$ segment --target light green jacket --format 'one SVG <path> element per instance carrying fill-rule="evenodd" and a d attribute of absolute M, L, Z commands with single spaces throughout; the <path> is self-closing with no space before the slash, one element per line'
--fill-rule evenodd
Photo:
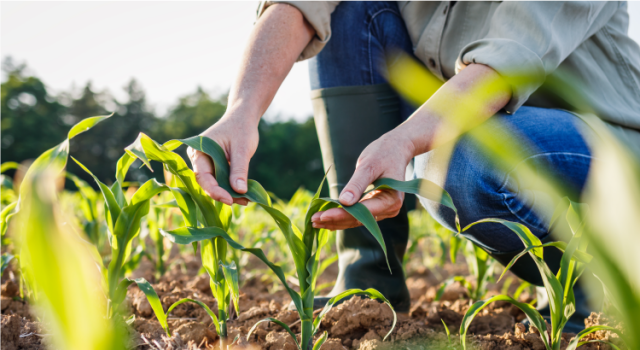
<path fill-rule="evenodd" d="M 399 2 L 398 6 L 414 46 L 414 53 L 435 76 L 445 81 L 457 73 L 465 64 L 478 63 L 490 66 L 510 82 L 513 95 L 505 109 L 507 113 L 513 113 L 522 105 L 550 108 L 560 108 L 596 114 L 640 159 L 640 47 L 627 35 L 629 19 L 626 2 L 488 2 L 445 1 L 441 2 Z M 285 1 L 298 8 L 316 31 L 316 36 L 303 51 L 300 60 L 312 57 L 319 53 L 331 37 L 331 14 L 339 2 L 319 2 Z M 259 14 L 266 7 L 261 5 Z"/>

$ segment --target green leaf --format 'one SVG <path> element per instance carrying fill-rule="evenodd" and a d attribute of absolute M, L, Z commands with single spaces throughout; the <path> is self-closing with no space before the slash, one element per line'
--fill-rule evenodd
<path fill-rule="evenodd" d="M 462 237 L 461 239 L 458 235 L 451 235 L 450 240 L 449 239 L 450 246 L 449 253 L 452 264 L 455 264 L 457 260 L 457 256 L 458 252 L 462 246 L 463 241 Z"/>
<path fill-rule="evenodd" d="M 439 186 L 429 180 L 423 179 L 416 179 L 408 181 L 401 181 L 388 178 L 382 178 L 377 180 L 373 183 L 374 189 L 372 190 L 385 189 L 390 189 L 400 191 L 400 192 L 411 193 L 439 203 L 453 210 L 457 215 L 457 210 L 449 193 Z"/>
<path fill-rule="evenodd" d="M 183 227 L 169 231 L 160 231 L 171 241 L 180 244 L 188 244 L 218 237 L 222 238 L 234 249 L 250 253 L 257 257 L 262 261 L 273 271 L 283 284 L 287 290 L 299 312 L 303 310 L 303 306 L 301 296 L 289 287 L 284 272 L 281 267 L 270 262 L 262 250 L 257 248 L 246 248 L 235 241 L 221 228 L 215 227 L 195 228 Z"/>
<path fill-rule="evenodd" d="M 192 302 L 200 306 L 205 310 L 212 320 L 218 334 L 220 334 L 220 324 L 218 319 L 214 312 L 210 309 L 207 305 L 200 301 L 188 298 L 184 298 L 174 303 L 168 308 L 167 315 L 168 316 L 174 308 L 183 303 L 188 302 Z"/>
<path fill-rule="evenodd" d="M 224 277 L 232 299 L 237 315 L 240 311 L 238 304 L 239 300 L 238 272 L 236 265 L 234 261 L 230 261 L 232 262 L 226 264 L 222 262 L 220 262 L 223 271 Z"/>
<path fill-rule="evenodd" d="M 621 332 L 617 329 L 609 326 L 603 325 L 597 325 L 586 328 L 578 333 L 569 343 L 566 350 L 575 350 L 576 348 L 585 343 L 579 343 L 580 340 L 589 334 L 593 333 L 597 331 L 609 331 L 618 335 L 622 337 Z"/>
<path fill-rule="evenodd" d="M 238 193 L 233 190 L 229 182 L 229 164 L 224 151 L 217 143 L 208 137 L 196 136 L 187 139 L 177 140 L 196 150 L 203 152 L 211 157 L 215 166 L 215 176 L 219 186 L 229 193 L 234 198 L 245 198 L 251 201 L 267 206 L 271 206 L 271 201 L 269 195 L 259 183 L 254 180 L 248 180 L 247 184 L 248 188 L 247 192 L 243 194 Z"/>
<path fill-rule="evenodd" d="M 0 231 L 1 237 L 5 238 L 4 237 L 8 228 L 8 224 L 13 215 L 17 212 L 17 208 L 18 202 L 15 202 L 8 205 L 4 208 L 0 214 Z"/>
<path fill-rule="evenodd" d="M 3 173 L 9 170 L 13 169 L 17 169 L 19 166 L 20 165 L 16 162 L 11 162 L 5 162 L 0 165 L 0 173 Z"/>
<path fill-rule="evenodd" d="M 109 264 L 108 269 L 108 279 L 110 291 L 111 296 L 119 278 L 120 280 L 122 268 L 127 258 L 130 253 L 132 240 L 137 236 L 140 230 L 140 220 L 149 212 L 149 201 L 144 201 L 139 203 L 125 207 L 122 211 L 116 223 L 112 237 L 112 259 Z"/>
<path fill-rule="evenodd" d="M 150 167 L 149 160 L 157 161 L 163 163 L 168 171 L 180 180 L 176 182 L 177 187 L 189 194 L 202 214 L 204 219 L 205 226 L 222 226 L 216 209 L 211 199 L 198 184 L 194 173 L 180 156 L 154 141 L 141 132 L 134 143 L 126 148 L 130 154 L 140 159 Z"/>
<path fill-rule="evenodd" d="M 114 195 L 110 188 L 99 180 L 94 174 L 75 158 L 71 157 L 73 161 L 77 163 L 83 170 L 93 177 L 95 181 L 98 185 L 105 200 L 105 204 L 108 210 L 109 214 L 108 220 L 109 224 L 109 230 L 113 233 L 115 221 L 116 223 L 121 212 L 121 208 L 116 200 Z"/>
<path fill-rule="evenodd" d="M 546 337 L 547 330 L 545 320 L 539 313 L 537 310 L 528 304 L 519 302 L 509 296 L 503 295 L 499 295 L 494 297 L 493 297 L 486 301 L 479 301 L 473 304 L 468 310 L 464 316 L 460 328 L 460 338 L 463 349 L 467 349 L 466 342 L 466 334 L 471 323 L 476 315 L 487 305 L 495 301 L 505 301 L 510 303 L 521 309 L 525 313 L 531 324 L 535 326 L 540 331 L 541 338 L 547 350 L 551 350 L 551 348 Z"/>
<path fill-rule="evenodd" d="M 394 329 L 396 324 L 397 318 L 395 311 L 390 303 L 380 292 L 372 288 L 366 290 L 356 289 L 351 289 L 343 292 L 332 298 L 328 301 L 326 305 L 320 313 L 316 318 L 313 323 L 313 330 L 312 334 L 315 335 L 319 328 L 323 318 L 332 308 L 337 302 L 347 297 L 354 295 L 365 295 L 375 300 L 379 300 L 383 302 L 389 306 L 393 312 L 394 318 L 390 331 L 387 333 L 383 339 L 383 342 L 391 334 Z"/>
<path fill-rule="evenodd" d="M 127 278 L 121 280 L 118 284 L 113 297 L 111 300 L 112 308 L 116 310 L 117 310 L 120 304 L 125 300 L 128 287 L 133 283 L 134 283 L 134 281 Z"/>
<path fill-rule="evenodd" d="M 325 331 L 320 338 L 319 337 L 313 347 L 313 350 L 320 350 L 321 347 L 325 342 L 328 338 L 328 333 Z"/>
<path fill-rule="evenodd" d="M 160 324 L 165 331 L 167 336 L 171 336 L 168 326 L 167 318 L 167 314 L 165 314 L 161 301 L 156 292 L 149 282 L 145 279 L 141 277 L 133 280 L 138 286 L 141 291 L 146 295 L 147 299 L 153 310 Z"/>
<path fill-rule="evenodd" d="M 447 336 L 448 344 L 451 345 L 451 339 L 450 332 L 448 327 L 442 318 L 441 321 L 443 325 Z"/>
<path fill-rule="evenodd" d="M 82 120 L 78 123 L 73 126 L 68 133 L 67 137 L 69 140 L 82 133 L 89 130 L 96 125 L 105 119 L 109 118 L 109 117 L 113 116 L 113 112 L 112 114 L 105 116 L 98 116 L 94 117 L 86 118 Z"/>
<path fill-rule="evenodd" d="M 326 198 L 321 198 L 317 200 L 323 200 L 328 202 L 332 202 L 340 206 L 348 213 L 365 226 L 374 237 L 381 247 L 383 251 L 385 256 L 385 260 L 389 269 L 390 273 L 392 273 L 390 265 L 388 259 L 387 251 L 383 236 L 377 223 L 374 217 L 365 205 L 359 202 L 351 206 L 345 206 L 341 205 L 339 201 L 334 199 Z"/>
<path fill-rule="evenodd" d="M 25 174 L 21 186 L 20 193 L 24 192 L 23 187 L 32 182 L 31 177 L 47 168 L 55 176 L 59 174 L 65 167 L 69 153 L 69 140 L 83 132 L 88 130 L 103 120 L 110 117 L 111 115 L 108 116 L 102 116 L 87 118 L 74 125 L 69 132 L 67 138 L 63 142 L 41 154 L 31 165 Z"/>
<path fill-rule="evenodd" d="M 14 257 L 13 255 L 6 253 L 4 254 L 2 254 L 0 262 L 0 275 L 1 277 L 4 272 L 4 271 L 8 266 L 10 262 Z"/>
<path fill-rule="evenodd" d="M 263 322 L 273 322 L 281 326 L 282 327 L 290 334 L 294 341 L 298 349 L 301 349 L 300 345 L 296 337 L 296 336 L 291 330 L 288 325 L 274 318 L 265 318 L 265 319 L 258 321 L 250 330 L 247 335 L 247 340 L 249 339 L 251 335 L 255 330 L 258 325 L 259 324 Z"/>

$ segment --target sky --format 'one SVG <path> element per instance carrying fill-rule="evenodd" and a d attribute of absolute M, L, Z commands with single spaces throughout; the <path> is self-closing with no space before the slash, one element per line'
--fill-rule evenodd
<path fill-rule="evenodd" d="M 215 95 L 226 92 L 234 79 L 245 44 L 253 25 L 258 1 L 241 2 L 1 2 L 0 53 L 1 57 L 12 56 L 16 62 L 25 62 L 33 73 L 45 82 L 54 95 L 72 88 L 79 89 L 91 80 L 94 91 L 108 91 L 120 101 L 125 101 L 124 86 L 132 77 L 139 81 L 146 92 L 148 101 L 161 116 L 181 97 L 193 92 L 200 86 Z M 271 120 L 292 118 L 303 121 L 312 114 L 309 92 L 309 82 L 306 62 L 296 63 L 264 117 Z M 629 2 L 630 23 L 629 34 L 636 42 L 640 42 L 640 2 Z"/>

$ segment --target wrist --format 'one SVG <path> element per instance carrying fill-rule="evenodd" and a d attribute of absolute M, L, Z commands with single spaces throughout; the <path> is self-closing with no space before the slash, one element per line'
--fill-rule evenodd
<path fill-rule="evenodd" d="M 262 116 L 262 114 L 258 110 L 249 103 L 237 103 L 233 104 L 229 104 L 224 114 L 220 120 L 221 121 L 236 123 L 243 126 L 258 128 L 257 127 Z"/>

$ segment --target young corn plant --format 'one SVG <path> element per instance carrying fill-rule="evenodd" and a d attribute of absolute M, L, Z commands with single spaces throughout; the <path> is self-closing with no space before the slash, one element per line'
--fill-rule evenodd
<path fill-rule="evenodd" d="M 461 343 L 466 350 L 466 334 L 469 326 L 476 315 L 486 306 L 495 301 L 506 301 L 518 307 L 525 313 L 531 324 L 538 329 L 542 340 L 547 350 L 559 350 L 561 345 L 563 328 L 575 310 L 575 300 L 573 289 L 576 282 L 581 275 L 592 258 L 586 251 L 588 243 L 582 234 L 584 224 L 578 217 L 575 210 L 577 204 L 567 201 L 567 205 L 559 212 L 565 214 L 572 236 L 568 244 L 563 242 L 552 242 L 543 244 L 527 227 L 521 224 L 498 219 L 483 219 L 469 225 L 465 229 L 477 224 L 488 222 L 500 223 L 512 230 L 521 239 L 525 246 L 525 250 L 515 257 L 505 268 L 503 275 L 521 257 L 528 253 L 536 264 L 542 277 L 549 300 L 551 329 L 547 329 L 546 321 L 535 308 L 528 304 L 520 302 L 506 295 L 499 295 L 484 301 L 479 301 L 472 305 L 463 318 L 460 330 Z M 544 261 L 543 248 L 553 246 L 563 251 L 560 268 L 557 274 L 553 273 Z M 608 326 L 594 326 L 586 329 L 578 334 L 567 349 L 574 349 L 583 343 L 579 344 L 579 340 L 590 333 L 600 330 L 607 330 L 620 335 L 620 331 Z"/>
<path fill-rule="evenodd" d="M 134 192 L 130 200 L 125 197 L 123 189 L 123 183 L 128 170 L 135 158 L 126 153 L 117 162 L 116 182 L 110 187 L 103 183 L 78 161 L 72 158 L 80 167 L 93 177 L 99 187 L 105 202 L 105 212 L 109 234 L 109 242 L 111 246 L 111 259 L 107 269 L 103 271 L 105 288 L 109 297 L 108 316 L 112 317 L 118 310 L 119 305 L 123 302 L 126 295 L 126 291 L 132 281 L 124 278 L 125 266 L 129 259 L 133 250 L 132 242 L 140 233 L 142 219 L 150 212 L 150 200 L 159 193 L 171 190 L 167 186 L 159 183 L 154 179 L 147 181 Z"/>
<path fill-rule="evenodd" d="M 127 148 L 127 154 L 140 159 L 151 169 L 149 161 L 157 161 L 163 163 L 166 170 L 172 174 L 169 188 L 175 199 L 175 204 L 180 210 L 183 216 L 185 227 L 172 231 L 176 235 L 185 234 L 181 229 L 186 229 L 186 235 L 192 237 L 188 239 L 176 239 L 169 235 L 170 241 L 180 244 L 193 244 L 196 251 L 199 243 L 204 270 L 209 274 L 212 293 L 218 304 L 218 317 L 213 319 L 216 330 L 221 339 L 221 347 L 225 349 L 227 342 L 227 323 L 230 313 L 231 306 L 238 310 L 239 291 L 237 265 L 228 256 L 228 240 L 232 240 L 226 233 L 231 221 L 231 207 L 212 200 L 197 183 L 195 175 L 188 167 L 184 160 L 170 149 L 157 143 L 142 133 L 134 144 Z M 201 230 L 193 235 L 188 230 Z M 215 234 L 206 236 L 207 229 Z M 154 295 L 146 295 L 151 300 Z M 181 144 L 173 143 L 174 148 Z"/>
<path fill-rule="evenodd" d="M 290 295 L 301 319 L 301 342 L 283 322 L 272 319 L 267 319 L 284 327 L 292 336 L 300 349 L 319 348 L 327 338 L 326 333 L 316 341 L 315 345 L 310 343 L 319 329 L 321 320 L 334 304 L 346 297 L 356 294 L 362 294 L 389 304 L 385 297 L 373 289 L 347 291 L 331 299 L 325 308 L 314 321 L 313 316 L 313 303 L 320 263 L 320 252 L 328 240 L 328 231 L 312 228 L 311 216 L 318 211 L 341 206 L 336 200 L 319 198 L 320 188 L 315 194 L 304 219 L 304 229 L 300 230 L 288 217 L 272 205 L 270 197 L 260 184 L 253 180 L 248 180 L 248 190 L 246 194 L 236 193 L 229 184 L 229 165 L 222 148 L 211 139 L 198 136 L 183 140 L 174 140 L 161 145 L 142 133 L 134 144 L 127 148 L 128 152 L 139 157 L 148 167 L 150 160 L 162 162 L 167 170 L 172 173 L 181 192 L 173 191 L 184 217 L 186 226 L 163 233 L 177 244 L 192 244 L 201 241 L 201 252 L 204 266 L 211 278 L 212 289 L 219 305 L 217 330 L 221 337 L 226 336 L 226 305 L 231 295 L 237 295 L 237 271 L 233 265 L 227 265 L 225 261 L 227 245 L 235 249 L 253 254 L 265 263 L 276 275 Z M 230 210 L 222 204 L 212 201 L 197 184 L 194 174 L 187 166 L 183 159 L 172 151 L 182 144 L 185 144 L 210 156 L 214 162 L 216 175 L 219 185 L 227 191 L 235 198 L 246 198 L 263 208 L 274 220 L 283 234 L 294 259 L 295 268 L 300 289 L 299 293 L 290 288 L 282 268 L 270 262 L 260 248 L 246 248 L 231 238 L 225 230 L 229 228 Z M 366 225 L 387 253 L 382 236 L 373 216 L 361 203 L 344 209 Z M 223 209 L 228 213 L 224 216 Z"/>
<path fill-rule="evenodd" d="M 122 327 L 104 317 L 106 299 L 100 297 L 101 274 L 95 267 L 102 262 L 94 246 L 83 240 L 79 234 L 73 231 L 73 225 L 63 225 L 62 214 L 57 206 L 56 180 L 60 175 L 66 165 L 69 152 L 69 141 L 79 134 L 91 128 L 109 116 L 86 118 L 72 127 L 64 141 L 40 155 L 30 166 L 21 182 L 19 204 L 11 210 L 16 216 L 15 232 L 12 233 L 18 247 L 20 270 L 29 287 L 31 300 L 40 316 L 46 319 L 53 332 L 52 341 L 55 347 L 69 349 L 123 349 L 127 346 L 120 340 Z M 3 217 L 3 231 L 8 219 L 8 215 Z"/>

